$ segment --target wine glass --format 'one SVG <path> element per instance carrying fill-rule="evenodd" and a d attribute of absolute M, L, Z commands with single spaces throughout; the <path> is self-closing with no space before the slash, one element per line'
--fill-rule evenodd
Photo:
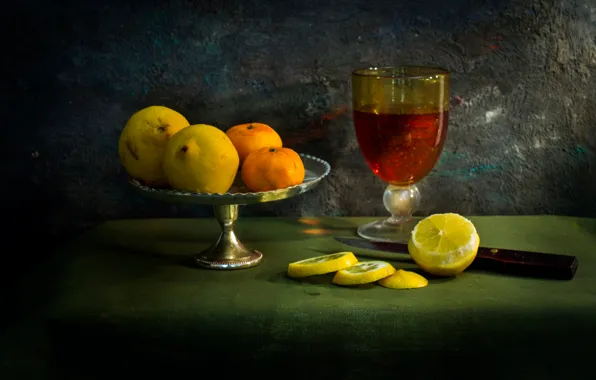
<path fill-rule="evenodd" d="M 416 184 L 430 172 L 436 163 L 442 151 L 448 127 L 450 73 L 443 68 L 418 66 L 394 66 L 390 67 L 374 67 L 358 69 L 352 72 L 352 94 L 354 127 L 359 147 L 366 162 L 376 176 L 389 184 L 383 195 L 384 206 L 391 215 L 390 217 L 360 226 L 357 233 L 362 237 L 370 240 L 389 242 L 407 242 L 416 223 L 411 216 L 420 204 L 420 194 Z"/>

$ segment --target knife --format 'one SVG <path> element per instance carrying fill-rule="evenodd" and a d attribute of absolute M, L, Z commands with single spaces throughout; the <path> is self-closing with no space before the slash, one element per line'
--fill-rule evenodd
<path fill-rule="evenodd" d="M 571 280 L 574 276 L 578 267 L 578 259 L 574 256 L 502 249 L 480 247 L 474 260 L 469 268 L 498 272 L 510 275 L 565 280 Z M 335 237 L 336 240 L 347 245 L 359 248 L 397 253 L 408 254 L 407 244 L 370 241 L 364 239 Z"/>

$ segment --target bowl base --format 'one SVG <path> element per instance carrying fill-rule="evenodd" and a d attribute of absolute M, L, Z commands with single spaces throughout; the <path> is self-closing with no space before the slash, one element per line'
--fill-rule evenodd
<path fill-rule="evenodd" d="M 202 253 L 195 256 L 194 259 L 195 263 L 201 267 L 209 269 L 222 270 L 226 270 L 243 269 L 257 266 L 261 263 L 263 257 L 262 253 L 256 250 L 246 250 L 246 254 L 232 259 L 223 259 L 215 258 L 210 255 L 213 251 L 209 250 L 208 252 Z"/>

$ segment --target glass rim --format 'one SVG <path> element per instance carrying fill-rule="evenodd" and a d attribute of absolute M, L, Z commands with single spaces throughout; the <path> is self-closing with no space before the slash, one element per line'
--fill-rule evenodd
<path fill-rule="evenodd" d="M 424 78 L 435 75 L 449 76 L 450 72 L 448 70 L 438 66 L 412 65 L 390 65 L 386 66 L 372 66 L 357 68 L 352 71 L 352 76 L 367 77 L 373 77 L 387 79 L 403 78 L 404 79 L 413 79 Z M 387 73 L 378 73 L 384 71 L 394 70 L 396 69 L 419 69 L 428 70 L 427 72 L 423 73 L 402 74 L 398 75 Z"/>

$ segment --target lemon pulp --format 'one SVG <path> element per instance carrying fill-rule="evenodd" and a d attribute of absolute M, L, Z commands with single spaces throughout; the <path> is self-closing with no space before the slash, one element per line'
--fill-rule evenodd
<path fill-rule="evenodd" d="M 428 280 L 422 276 L 414 272 L 399 269 L 393 274 L 378 281 L 380 285 L 387 288 L 396 289 L 407 289 L 420 288 L 424 287 L 428 285 Z"/>
<path fill-rule="evenodd" d="M 452 213 L 434 214 L 422 220 L 415 226 L 408 244 L 408 249 L 412 258 L 422 269 L 431 274 L 442 276 L 449 276 L 456 275 L 464 271 L 474 260 L 478 250 L 480 239 L 475 227 L 469 220 L 458 214 Z"/>
<path fill-rule="evenodd" d="M 396 271 L 392 265 L 383 261 L 365 261 L 338 271 L 333 278 L 332 282 L 337 285 L 355 285 L 375 282 L 392 274 Z"/>
<path fill-rule="evenodd" d="M 287 273 L 289 277 L 296 278 L 329 273 L 337 271 L 351 266 L 359 262 L 352 252 L 340 252 L 337 253 L 310 258 L 291 263 L 288 266 Z"/>

